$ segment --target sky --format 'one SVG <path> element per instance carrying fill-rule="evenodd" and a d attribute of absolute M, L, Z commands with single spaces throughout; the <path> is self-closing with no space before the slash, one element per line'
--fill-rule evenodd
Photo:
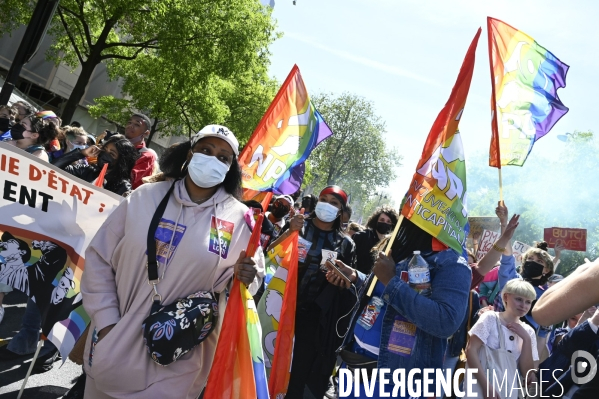
<path fill-rule="evenodd" d="M 570 67 L 566 80 L 567 86 L 558 92 L 559 97 L 570 110 L 554 127 L 549 134 L 536 143 L 530 156 L 556 156 L 564 145 L 556 136 L 576 130 L 596 130 L 598 110 L 591 98 L 594 89 L 599 88 L 599 54 L 596 50 L 599 42 L 599 30 L 594 28 L 599 10 L 599 3 L 588 0 L 571 1 L 537 0 L 468 1 L 463 0 L 297 0 L 276 0 L 273 15 L 283 36 L 273 44 L 270 73 L 282 83 L 295 63 L 299 67 L 309 93 L 328 92 L 339 94 L 346 91 L 373 101 L 377 114 L 386 122 L 387 132 L 385 136 L 389 147 L 394 147 L 403 156 L 402 167 L 397 169 L 397 179 L 385 190 L 391 193 L 398 204 L 406 191 L 420 157 L 426 138 L 437 115 L 447 101 L 468 47 L 479 27 L 483 28 L 476 55 L 476 64 L 469 96 L 460 124 L 467 165 L 470 154 L 488 152 L 491 137 L 490 112 L 491 91 L 486 26 L 486 16 L 497 18 L 528 34 Z M 521 173 L 539 173 L 525 165 Z"/>

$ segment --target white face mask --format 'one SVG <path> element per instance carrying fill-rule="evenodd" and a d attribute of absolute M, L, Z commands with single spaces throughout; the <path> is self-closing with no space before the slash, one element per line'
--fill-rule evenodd
<path fill-rule="evenodd" d="M 316 204 L 315 211 L 316 215 L 321 221 L 326 222 L 330 222 L 334 221 L 337 217 L 339 213 L 339 209 L 331 204 L 324 202 L 319 202 Z"/>
<path fill-rule="evenodd" d="M 229 170 L 230 166 L 220 161 L 215 157 L 199 153 L 194 153 L 192 158 L 188 166 L 188 173 L 193 182 L 198 186 L 204 188 L 208 188 L 216 186 L 223 182 L 227 173 Z"/>
<path fill-rule="evenodd" d="M 87 145 L 81 145 L 75 144 L 71 142 L 70 141 L 71 146 L 73 149 L 77 149 L 81 150 L 87 148 Z"/>

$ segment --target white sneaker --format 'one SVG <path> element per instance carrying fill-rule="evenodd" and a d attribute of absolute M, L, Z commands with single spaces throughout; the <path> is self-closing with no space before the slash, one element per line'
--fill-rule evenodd
<path fill-rule="evenodd" d="M 0 307 L 0 323 L 2 322 L 5 312 L 4 308 L 1 305 Z"/>

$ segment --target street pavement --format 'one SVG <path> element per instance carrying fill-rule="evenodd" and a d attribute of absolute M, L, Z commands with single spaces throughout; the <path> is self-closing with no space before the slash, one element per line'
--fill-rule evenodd
<path fill-rule="evenodd" d="M 50 371 L 30 376 L 23 394 L 22 399 L 52 399 L 61 398 L 70 388 L 81 373 L 81 367 L 67 359 L 66 363 L 61 367 L 61 360 L 54 363 L 54 367 Z M 10 361 L 0 360 L 0 399 L 16 399 L 31 362 L 32 355 L 27 357 L 23 357 Z M 5 297 L 4 301 L 5 315 L 0 327 L 0 346 L 6 345 L 15 334 L 19 331 L 21 319 L 25 311 L 27 297 L 18 291 L 14 291 Z"/>

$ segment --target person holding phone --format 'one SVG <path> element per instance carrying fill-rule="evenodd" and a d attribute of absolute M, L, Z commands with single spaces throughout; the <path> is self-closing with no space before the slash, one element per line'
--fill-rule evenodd
<path fill-rule="evenodd" d="M 341 289 L 327 281 L 326 276 L 321 267 L 324 252 L 326 261 L 332 254 L 337 265 L 355 266 L 355 246 L 352 240 L 343 232 L 341 218 L 342 213 L 347 205 L 347 194 L 339 186 L 329 186 L 321 191 L 313 212 L 306 215 L 303 208 L 283 227 L 282 234 L 271 244 L 271 248 L 289 236 L 292 232 L 299 231 L 300 238 L 299 245 L 307 248 L 306 255 L 298 260 L 298 281 L 295 340 L 290 380 L 286 399 L 302 398 L 306 384 L 315 397 L 322 398 L 327 389 L 328 381 L 335 364 L 335 352 L 346 332 L 352 307 L 356 302 L 354 291 Z"/>

